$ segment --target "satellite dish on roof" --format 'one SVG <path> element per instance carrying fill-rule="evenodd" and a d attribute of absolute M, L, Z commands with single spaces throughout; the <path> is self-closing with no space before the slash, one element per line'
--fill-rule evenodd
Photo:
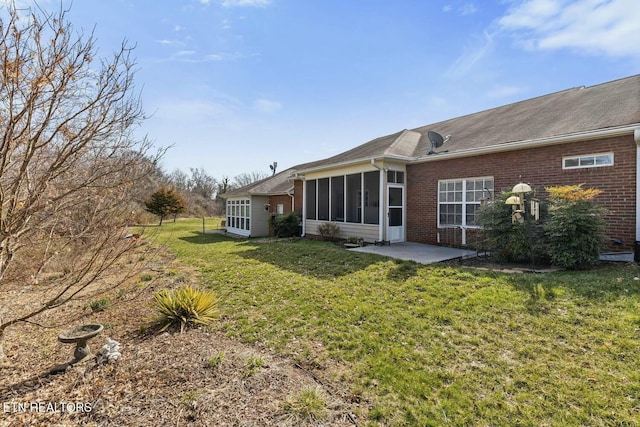
<path fill-rule="evenodd" d="M 440 148 L 446 142 L 450 139 L 450 135 L 447 135 L 447 136 L 443 138 L 440 134 L 434 131 L 428 131 L 428 138 L 431 144 L 431 148 L 429 152 L 428 153 L 429 155 L 434 154 L 436 154 L 435 150 L 436 148 Z"/>

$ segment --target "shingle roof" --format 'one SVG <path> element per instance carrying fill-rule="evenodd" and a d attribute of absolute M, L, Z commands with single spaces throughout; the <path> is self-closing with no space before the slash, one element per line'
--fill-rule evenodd
<path fill-rule="evenodd" d="M 578 87 L 463 116 L 380 137 L 332 157 L 296 166 L 271 177 L 235 191 L 241 191 L 245 194 L 263 194 L 286 193 L 293 185 L 286 179 L 297 172 L 375 158 L 404 158 L 408 161 L 425 156 L 431 147 L 427 135 L 429 129 L 444 135 L 452 135 L 445 148 L 450 153 L 474 149 L 582 133 L 631 125 L 640 125 L 640 75 L 637 75 L 589 87 Z"/>
<path fill-rule="evenodd" d="M 446 146 L 450 152 L 510 143 L 575 134 L 627 125 L 640 124 L 640 75 L 630 77 L 589 87 L 578 87 L 468 115 L 414 129 L 424 135 L 429 130 L 434 130 L 444 135 L 452 135 Z M 427 147 L 423 137 L 421 151 Z"/>
<path fill-rule="evenodd" d="M 636 124 L 640 124 L 640 74 L 622 79 L 589 87 L 578 87 L 459 117 L 396 133 L 378 138 L 335 156 L 309 164 L 314 168 L 370 158 L 389 157 L 400 156 L 408 159 L 425 156 L 431 147 L 427 134 L 430 129 L 444 135 L 452 135 L 445 148 L 449 153 L 472 149 L 573 134 Z"/>

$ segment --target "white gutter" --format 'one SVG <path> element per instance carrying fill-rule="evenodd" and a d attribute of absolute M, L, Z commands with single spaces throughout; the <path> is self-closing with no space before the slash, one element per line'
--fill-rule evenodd
<path fill-rule="evenodd" d="M 441 153 L 415 158 L 412 163 L 419 163 L 483 155 L 531 148 L 542 147 L 552 145 L 619 136 L 630 134 L 637 130 L 640 122 L 632 125 L 628 125 L 612 128 L 578 133 L 574 134 L 557 136 L 514 142 L 464 150 L 448 153 Z"/>
<path fill-rule="evenodd" d="M 362 163 L 366 163 L 373 162 L 377 159 L 382 160 L 395 160 L 399 161 L 410 162 L 416 159 L 416 157 L 412 157 L 392 155 L 385 155 L 380 156 L 380 155 L 373 157 L 365 157 L 353 160 L 343 161 L 343 162 L 327 164 L 319 166 L 313 168 L 305 169 L 300 170 L 301 173 L 306 173 L 338 168 L 340 167 L 352 165 Z"/>

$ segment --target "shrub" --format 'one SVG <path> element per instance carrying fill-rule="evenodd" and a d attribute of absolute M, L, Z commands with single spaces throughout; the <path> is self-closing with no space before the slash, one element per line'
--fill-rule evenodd
<path fill-rule="evenodd" d="M 284 215 L 280 215 L 273 217 L 271 223 L 273 228 L 273 232 L 276 237 L 293 237 L 299 235 L 299 226 L 300 222 L 298 216 L 295 212 L 291 212 Z"/>
<path fill-rule="evenodd" d="M 528 225 L 534 241 L 534 254 L 538 260 L 543 256 L 541 252 L 543 237 L 541 226 L 536 223 L 521 223 L 512 221 L 512 207 L 505 204 L 506 199 L 513 194 L 504 191 L 493 201 L 482 205 L 478 217 L 478 223 L 483 226 L 486 243 L 486 248 L 497 261 L 512 262 L 526 262 L 530 260 L 531 251 Z M 542 204 L 541 209 L 541 216 L 545 215 Z"/>
<path fill-rule="evenodd" d="M 217 297 L 212 291 L 208 290 L 195 289 L 188 285 L 171 291 L 162 290 L 154 294 L 153 309 L 160 314 L 157 321 L 161 326 L 163 331 L 173 325 L 179 325 L 182 333 L 187 325 L 200 325 L 209 326 L 217 319 Z"/>
<path fill-rule="evenodd" d="M 319 234 L 326 240 L 335 241 L 339 238 L 340 232 L 340 227 L 336 224 L 332 222 L 322 222 L 317 228 Z"/>
<path fill-rule="evenodd" d="M 111 300 L 108 298 L 104 297 L 91 301 L 90 303 L 90 307 L 93 312 L 98 312 L 102 311 L 106 309 L 111 305 Z"/>
<path fill-rule="evenodd" d="M 583 189 L 581 185 L 549 187 L 545 188 L 550 196 L 549 217 L 544 226 L 547 243 L 547 251 L 553 264 L 570 269 L 583 269 L 592 266 L 598 262 L 600 250 L 603 242 L 605 225 L 604 218 L 604 210 L 595 203 L 594 199 L 601 191 L 597 189 Z"/>

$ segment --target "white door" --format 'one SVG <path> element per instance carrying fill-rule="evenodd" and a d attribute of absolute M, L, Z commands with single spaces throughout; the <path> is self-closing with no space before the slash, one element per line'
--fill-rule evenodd
<path fill-rule="evenodd" d="M 388 186 L 387 209 L 387 239 L 391 242 L 403 242 L 405 239 L 404 212 L 404 186 L 390 185 Z"/>

